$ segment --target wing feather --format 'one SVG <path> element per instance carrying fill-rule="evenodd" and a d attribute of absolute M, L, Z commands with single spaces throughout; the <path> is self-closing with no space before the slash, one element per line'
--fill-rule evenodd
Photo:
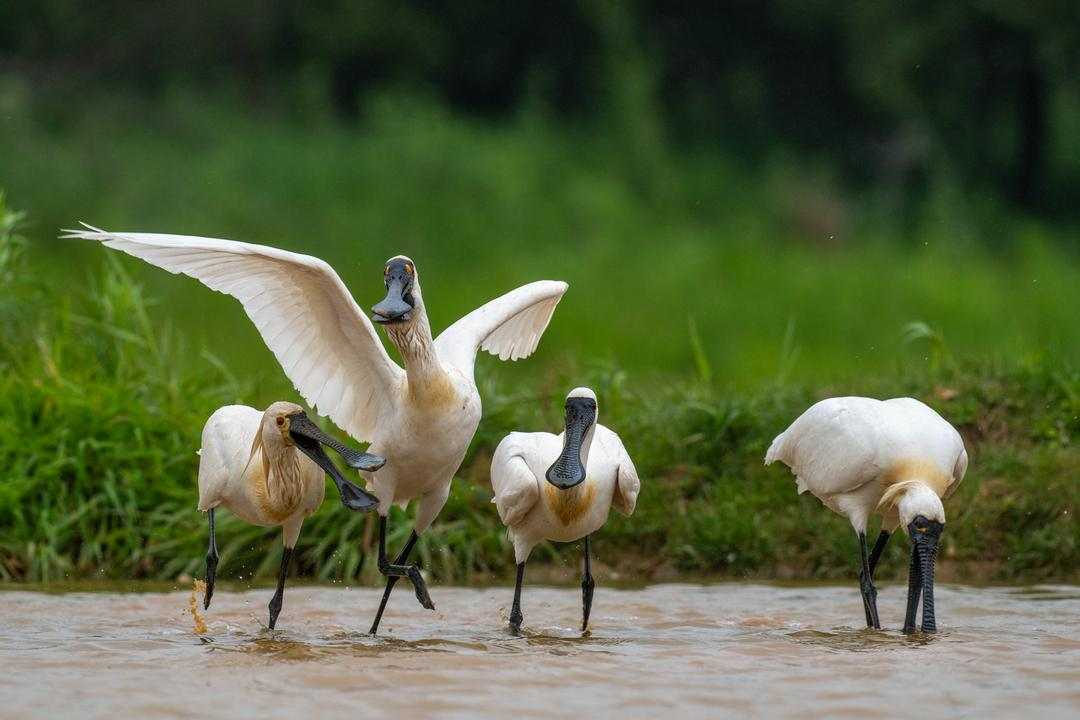
<path fill-rule="evenodd" d="M 203 237 L 142 233 L 110 233 L 86 225 L 86 230 L 65 231 L 67 237 L 98 241 L 174 273 L 192 276 L 212 289 L 237 298 L 291 381 L 306 401 L 360 441 L 371 441 L 381 418 L 396 410 L 397 396 L 395 390 L 403 382 L 403 371 L 389 358 L 366 315 L 359 308 L 334 270 L 321 259 L 258 245 Z"/>
<path fill-rule="evenodd" d="M 615 509 L 623 515 L 628 517 L 632 514 L 636 506 L 636 502 L 640 489 L 640 480 L 633 462 L 620 439 L 619 443 L 620 457 L 617 473 L 616 488 L 612 504 Z"/>
<path fill-rule="evenodd" d="M 954 467 L 951 480 L 942 499 L 948 499 L 955 493 L 965 476 L 967 469 L 969 460 L 967 451 L 963 447 L 961 438 L 961 449 Z"/>
<path fill-rule="evenodd" d="M 539 499 L 539 488 L 538 481 L 521 454 L 521 443 L 529 438 L 528 434 L 512 433 L 501 441 L 492 458 L 490 473 L 494 499 L 500 518 L 508 528 L 522 521 Z"/>
<path fill-rule="evenodd" d="M 441 361 L 456 368 L 468 377 L 472 377 L 477 350 L 482 349 L 504 360 L 516 360 L 529 356 L 535 349 L 568 285 L 560 281 L 538 281 L 523 286 L 489 302 L 460 319 L 441 333 L 435 341 L 436 351 Z"/>
<path fill-rule="evenodd" d="M 851 492 L 877 477 L 883 469 L 878 462 L 877 420 L 875 403 L 880 405 L 880 401 L 849 397 L 828 399 L 818 402 L 796 419 L 789 428 L 775 438 L 766 455 L 766 465 L 778 460 L 790 467 L 797 479 L 800 492 L 808 489 L 815 495 Z"/>

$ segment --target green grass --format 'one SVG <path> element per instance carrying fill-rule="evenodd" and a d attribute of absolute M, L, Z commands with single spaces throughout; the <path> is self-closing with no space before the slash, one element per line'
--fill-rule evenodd
<path fill-rule="evenodd" d="M 1023 361 L 963 361 L 930 327 L 913 327 L 912 342 L 929 344 L 927 365 L 819 387 L 789 382 L 762 383 L 750 393 L 690 378 L 642 389 L 627 372 L 609 364 L 549 368 L 530 383 L 507 383 L 488 371 L 481 378 L 486 413 L 442 515 L 417 546 L 424 565 L 439 582 L 465 582 L 508 572 L 513 556 L 490 500 L 486 466 L 497 441 L 510 429 L 557 429 L 562 396 L 571 385 L 588 383 L 599 392 L 602 421 L 621 433 L 637 464 L 644 488 L 633 518 L 613 517 L 595 542 L 597 557 L 629 579 L 646 580 L 685 576 L 848 578 L 853 575 L 855 544 L 849 525 L 808 496 L 797 496 L 787 470 L 761 466 L 769 440 L 815 399 L 831 394 L 914 395 L 932 404 L 961 429 L 973 454 L 970 476 L 946 508 L 950 518 L 942 549 L 945 576 L 969 581 L 1075 579 L 1080 562 L 1080 534 L 1075 518 L 1080 502 L 1075 472 L 1080 463 L 1080 373 L 1073 364 Z M 234 401 L 260 406 L 294 395 L 277 372 L 239 379 L 216 357 L 183 345 L 163 306 L 153 302 L 119 259 L 86 276 L 84 288 L 60 288 L 21 268 L 18 218 L 0 206 L 0 271 L 6 290 L 0 301 L 0 468 L 0 579 L 35 581 L 94 578 L 174 578 L 182 573 L 201 575 L 206 540 L 205 519 L 195 508 L 198 437 L 204 420 L 217 406 Z M 324 581 L 374 582 L 373 518 L 345 512 L 330 492 L 323 508 L 305 524 L 298 546 L 298 573 Z M 278 565 L 279 533 L 248 526 L 223 513 L 218 527 L 223 578 L 269 577 Z M 572 567 L 579 547 L 541 545 L 533 560 Z M 880 575 L 900 576 L 906 568 L 899 540 L 888 549 Z M 394 511 L 392 547 L 400 545 L 411 528 L 402 513 Z M 702 349 L 698 373 L 710 367 Z"/>
<path fill-rule="evenodd" d="M 748 393 L 774 380 L 810 386 L 931 368 L 925 343 L 904 343 L 903 327 L 920 320 L 942 335 L 955 355 L 1005 361 L 1080 363 L 1080 328 L 1071 309 L 1080 306 L 1076 230 L 1009 214 L 959 190 L 944 169 L 925 201 L 910 200 L 897 189 L 846 190 L 814 163 L 780 156 L 761 168 L 742 168 L 717 149 L 672 150 L 656 135 L 617 125 L 567 125 L 532 109 L 499 124 L 464 119 L 420 99 L 390 95 L 368 105 L 355 125 L 315 113 L 245 112 L 231 101 L 179 91 L 164 94 L 153 106 L 111 95 L 50 107 L 10 80 L 0 85 L 5 124 L 0 137 L 0 185 L 33 220 L 26 228 L 32 266 L 45 282 L 80 285 L 107 252 L 87 243 L 55 239 L 59 229 L 83 220 L 108 228 L 202 234 L 253 241 L 318 254 L 336 267 L 363 307 L 377 302 L 384 258 L 404 251 L 418 262 L 435 329 L 509 288 L 537 278 L 563 278 L 572 285 L 535 358 L 513 367 L 484 363 L 507 384 L 533 384 L 537 375 L 596 361 L 619 365 L 639 384 L 678 382 L 690 372 L 707 372 L 715 384 Z M 150 318 L 173 323 L 192 349 L 208 348 L 239 375 L 270 373 L 275 364 L 236 303 L 194 283 L 125 258 L 125 267 L 162 301 Z M 296 108 L 323 107 L 297 98 Z"/>
<path fill-rule="evenodd" d="M 561 398 L 569 387 L 589 383 L 600 393 L 602 421 L 622 433 L 643 477 L 643 495 L 633 519 L 613 518 L 595 542 L 600 560 L 640 579 L 719 574 L 752 577 L 849 577 L 854 563 L 851 529 L 808 496 L 797 497 L 785 470 L 760 465 L 768 441 L 815 399 L 834 394 L 911 395 L 927 400 L 961 428 L 974 454 L 969 478 L 949 506 L 943 571 L 965 580 L 1076 578 L 1080 548 L 1076 521 L 1080 346 L 1077 230 L 1011 214 L 959 190 L 944 167 L 924 200 L 914 201 L 895 188 L 844 189 L 819 165 L 779 154 L 762 168 L 743 168 L 716 149 L 674 151 L 630 114 L 609 126 L 563 124 L 532 108 L 498 124 L 463 119 L 420 99 L 390 95 L 367 105 L 356 125 L 307 111 L 326 104 L 295 99 L 296 112 L 246 112 L 230 99 L 166 92 L 152 105 L 109 94 L 50 107 L 12 79 L 0 77 L 0 185 L 28 217 L 0 211 L 0 463 L 0 578 L 33 581 L 99 577 L 167 579 L 201 572 L 205 520 L 196 510 L 196 450 L 203 421 L 220 404 L 298 399 L 235 300 L 95 245 L 55 239 L 59 229 L 82 219 L 107 228 L 228 236 L 317 254 L 333 264 L 364 307 L 378 300 L 384 258 L 405 251 L 417 261 L 435 329 L 501 292 L 539 277 L 566 279 L 572 285 L 534 357 L 512 366 L 484 356 L 478 364 L 486 414 L 443 513 L 417 549 L 440 581 L 464 581 L 506 572 L 512 558 L 487 488 L 487 459 L 509 429 L 558 429 Z M 372 521 L 330 502 L 305 525 L 297 552 L 300 574 L 324 580 L 374 581 Z M 271 576 L 278 564 L 279 537 L 223 516 L 218 528 L 225 577 Z M 542 546 L 533 556 L 560 568 L 575 563 L 579 548 Z M 883 573 L 903 574 L 900 541 L 888 550 Z M 410 525 L 395 510 L 391 545 L 401 545 Z"/>

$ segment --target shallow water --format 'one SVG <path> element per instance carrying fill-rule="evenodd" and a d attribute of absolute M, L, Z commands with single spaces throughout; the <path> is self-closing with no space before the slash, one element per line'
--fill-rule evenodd
<path fill-rule="evenodd" d="M 662 585 L 634 591 L 597 587 L 590 637 L 580 634 L 580 589 L 525 586 L 525 630 L 515 637 L 504 628 L 512 590 L 432 587 L 437 612 L 420 610 L 408 588 L 398 586 L 378 638 L 364 635 L 380 596 L 377 590 L 295 586 L 288 589 L 276 633 L 264 629 L 270 590 L 218 593 L 205 617 L 210 631 L 196 636 L 188 605 L 189 593 L 0 592 L 0 717 L 256 717 L 264 719 L 307 717 L 557 717 L 590 712 L 623 717 L 704 717 L 718 714 L 817 717 L 1006 717 L 1034 711 L 1038 717 L 1077 717 L 1080 710 L 1080 587 L 994 588 L 939 585 L 936 596 L 941 634 L 907 639 L 896 630 L 870 631 L 857 627 L 863 612 L 854 581 L 850 586 L 785 587 L 756 584 Z M 895 629 L 902 621 L 905 587 L 882 588 L 878 603 L 883 622 Z"/>

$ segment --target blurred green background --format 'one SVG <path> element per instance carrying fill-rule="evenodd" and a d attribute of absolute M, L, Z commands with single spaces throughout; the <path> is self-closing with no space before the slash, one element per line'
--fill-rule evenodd
<path fill-rule="evenodd" d="M 435 331 L 486 300 L 529 280 L 557 277 L 572 285 L 534 357 L 512 366 L 487 357 L 479 366 L 490 414 L 462 474 L 482 485 L 484 449 L 515 422 L 556 426 L 550 400 L 585 377 L 628 399 L 608 423 L 643 434 L 670 412 L 705 413 L 639 465 L 709 482 L 682 489 L 714 514 L 688 518 L 683 539 L 655 535 L 643 547 L 690 547 L 707 535 L 724 548 L 753 545 L 756 529 L 718 539 L 716 528 L 741 514 L 736 482 L 694 445 L 752 456 L 807 403 L 826 394 L 908 392 L 936 403 L 974 442 L 997 434 L 975 430 L 981 415 L 1016 400 L 1025 410 L 1007 417 L 1016 457 L 1053 443 L 1058 480 L 1073 459 L 1080 349 L 1080 4 L 968 0 L 953 3 L 767 2 L 493 2 L 335 1 L 314 6 L 258 0 L 237 4 L 42 0 L 0 5 L 0 188 L 22 217 L 25 263 L 5 276 L 4 388 L 35 424 L 87 422 L 105 411 L 88 400 L 84 414 L 63 414 L 73 395 L 117 391 L 104 423 L 137 397 L 152 407 L 109 425 L 135 431 L 166 414 L 176 456 L 166 464 L 177 507 L 186 507 L 199 424 L 222 401 L 264 404 L 293 392 L 236 302 L 130 258 L 105 269 L 105 249 L 55 237 L 81 220 L 109 229 L 199 234 L 261 243 L 319 255 L 336 268 L 363 308 L 379 300 L 382 261 L 403 252 L 418 262 Z M 37 547 L 64 548 L 33 573 L 22 536 L 42 531 L 30 512 L 0 545 L 2 576 L 54 578 L 60 572 L 170 576 L 178 567 L 156 559 L 139 568 L 114 561 L 108 541 L 91 554 L 46 532 Z M 62 511 L 35 483 L 70 482 L 68 459 L 27 467 L 20 446 L 8 445 L 11 463 L 36 480 L 8 498 L 68 518 L 93 492 Z M 1044 545 L 1041 576 L 1054 576 L 1053 553 L 1080 553 L 1069 498 L 1043 508 L 1031 527 L 1061 526 Z M 744 563 L 683 549 L 682 570 L 769 572 L 791 559 L 779 550 Z M 740 397 L 770 421 L 729 438 L 714 425 Z M 495 568 L 504 546 L 491 529 L 489 561 L 469 561 L 444 576 Z M 809 522 L 826 511 L 796 502 L 781 472 L 766 477 Z M 141 395 L 157 383 L 191 390 L 158 407 Z M 1031 464 L 1002 468 L 1005 481 L 1036 482 Z M 144 318 L 116 312 L 134 294 L 147 299 Z M 109 371 L 141 363 L 165 337 L 168 349 L 137 373 Z M 973 387 L 977 399 L 949 414 L 956 387 Z M 67 354 L 68 377 L 52 353 L 59 346 L 82 347 L 89 356 Z M 332 549 L 308 547 L 309 563 L 326 563 Z M 356 574 L 357 558 L 322 577 Z M 172 520 L 194 534 L 200 518 Z M 546 403 L 531 416 L 519 408 L 538 399 Z M 101 362 L 101 378 L 79 364 Z M 97 343 L 132 343 L 97 353 Z"/>

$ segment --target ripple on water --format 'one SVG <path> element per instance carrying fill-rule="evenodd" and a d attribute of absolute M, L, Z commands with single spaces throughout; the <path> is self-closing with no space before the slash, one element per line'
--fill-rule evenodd
<path fill-rule="evenodd" d="M 403 701 L 412 715 L 557 717 L 592 712 L 641 717 L 669 714 L 703 718 L 724 710 L 742 715 L 762 711 L 804 717 L 877 714 L 891 705 L 907 708 L 912 687 L 943 700 L 942 715 L 1015 714 L 1038 704 L 1041 717 L 1071 716 L 1080 682 L 1080 593 L 1073 587 L 983 588 L 940 586 L 937 600 L 941 634 L 905 636 L 896 627 L 903 616 L 905 585 L 881 587 L 878 603 L 885 630 L 854 627 L 863 614 L 855 583 L 836 587 L 782 587 L 758 584 L 666 585 L 623 591 L 598 587 L 591 633 L 580 633 L 580 591 L 527 586 L 523 599 L 526 624 L 519 635 L 505 628 L 511 589 L 433 588 L 440 612 L 424 612 L 406 592 L 394 597 L 378 638 L 363 632 L 380 597 L 376 590 L 290 587 L 277 631 L 266 630 L 263 612 L 271 591 L 221 592 L 205 615 L 209 632 L 193 634 L 187 593 L 0 593 L 0 687 L 12 717 L 49 717 L 74 706 L 87 716 L 136 715 L 147 718 L 185 716 L 194 704 L 213 706 L 220 714 L 273 720 L 316 711 L 319 717 L 400 716 Z"/>

